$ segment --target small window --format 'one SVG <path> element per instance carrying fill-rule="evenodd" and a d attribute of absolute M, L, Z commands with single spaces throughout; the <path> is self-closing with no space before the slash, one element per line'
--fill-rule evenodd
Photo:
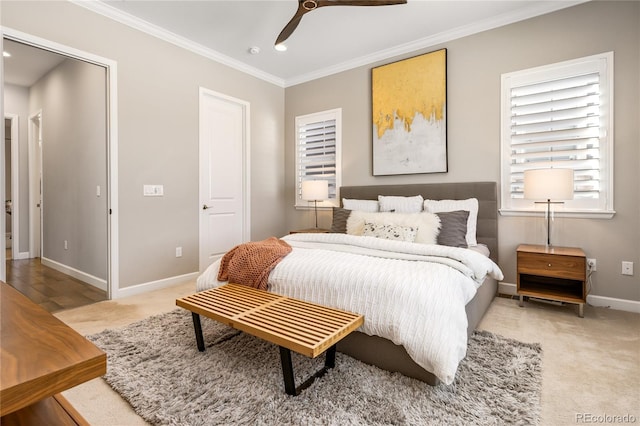
<path fill-rule="evenodd" d="M 341 143 L 341 108 L 297 117 L 295 121 L 296 155 L 296 206 L 307 207 L 309 202 L 301 199 L 301 186 L 303 180 L 329 180 L 329 200 L 318 204 L 318 206 L 339 206 L 338 190 L 341 180 L 341 165 L 340 161 Z"/>
<path fill-rule="evenodd" d="M 501 136 L 502 151 L 501 190 L 501 213 L 530 213 L 535 211 L 533 200 L 523 199 L 523 172 L 529 169 L 564 168 L 574 169 L 574 199 L 565 202 L 563 210 L 566 215 L 602 217 L 613 215 L 613 52 L 588 57 L 502 75 Z"/>

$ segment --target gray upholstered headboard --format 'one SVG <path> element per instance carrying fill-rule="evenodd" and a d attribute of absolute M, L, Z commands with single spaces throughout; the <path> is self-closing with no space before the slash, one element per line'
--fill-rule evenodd
<path fill-rule="evenodd" d="M 477 198 L 479 202 L 479 208 L 477 226 L 477 239 L 479 243 L 486 244 L 490 251 L 490 256 L 497 264 L 498 260 L 498 233 L 497 218 L 498 214 L 497 195 L 497 186 L 495 182 L 470 182 L 466 183 L 411 184 L 403 185 L 344 186 L 340 188 L 340 198 L 377 200 L 379 195 L 413 196 L 420 195 L 425 199 L 439 200 L 444 199 L 458 199 Z"/>

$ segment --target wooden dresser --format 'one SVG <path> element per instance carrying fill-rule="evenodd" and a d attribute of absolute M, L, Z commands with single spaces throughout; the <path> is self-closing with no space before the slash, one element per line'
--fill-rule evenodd
<path fill-rule="evenodd" d="M 106 354 L 74 330 L 4 282 L 0 282 L 1 315 L 0 322 L 0 362 L 1 367 L 0 388 L 0 423 L 4 426 L 10 425 L 49 424 L 63 425 L 88 424 L 59 393 L 94 378 L 102 376 L 106 373 Z"/>

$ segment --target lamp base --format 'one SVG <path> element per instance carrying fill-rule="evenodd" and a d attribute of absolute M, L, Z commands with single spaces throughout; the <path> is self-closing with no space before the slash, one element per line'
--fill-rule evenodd
<path fill-rule="evenodd" d="M 548 201 L 540 202 L 535 202 L 535 204 L 546 204 L 547 206 L 546 214 L 547 230 L 547 235 L 546 246 L 548 247 L 552 246 L 550 238 L 551 232 L 551 204 L 564 204 L 564 202 L 553 202 L 549 199 L 546 200 Z"/>
<path fill-rule="evenodd" d="M 314 204 L 315 218 L 315 229 L 318 229 L 318 224 L 317 207 L 317 200 L 314 200 Z"/>

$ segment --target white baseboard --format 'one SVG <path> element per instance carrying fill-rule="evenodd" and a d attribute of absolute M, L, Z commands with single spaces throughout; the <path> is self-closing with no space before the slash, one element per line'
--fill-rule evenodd
<path fill-rule="evenodd" d="M 145 293 L 150 291 L 168 287 L 198 278 L 199 272 L 194 272 L 186 274 L 167 278 L 159 280 L 135 285 L 117 289 L 112 295 L 112 299 L 118 299 L 139 294 Z M 196 290 L 194 284 L 194 292 Z"/>
<path fill-rule="evenodd" d="M 71 276 L 77 279 L 100 289 L 107 292 L 107 281 L 71 267 L 44 257 L 42 257 L 41 261 L 43 265 L 51 268 L 63 273 Z"/>
<path fill-rule="evenodd" d="M 629 312 L 640 313 L 640 301 L 637 301 L 606 297 L 607 296 L 587 295 L 587 304 L 598 307 L 605 307 L 617 310 L 625 311 Z M 517 294 L 517 288 L 516 284 L 500 282 L 498 288 L 498 292 L 501 294 L 516 296 Z"/>
<path fill-rule="evenodd" d="M 498 292 L 499 294 L 515 296 L 517 295 L 517 288 L 516 284 L 507 283 L 503 282 L 499 282 L 498 285 Z"/>
<path fill-rule="evenodd" d="M 18 256 L 13 257 L 13 260 L 18 260 L 29 259 L 30 257 L 30 253 L 28 252 L 20 252 L 16 255 Z"/>
<path fill-rule="evenodd" d="M 640 302 L 631 300 L 612 298 L 603 296 L 591 295 L 587 295 L 587 303 L 593 306 L 606 307 L 617 310 L 632 312 L 636 313 L 640 313 Z"/>

